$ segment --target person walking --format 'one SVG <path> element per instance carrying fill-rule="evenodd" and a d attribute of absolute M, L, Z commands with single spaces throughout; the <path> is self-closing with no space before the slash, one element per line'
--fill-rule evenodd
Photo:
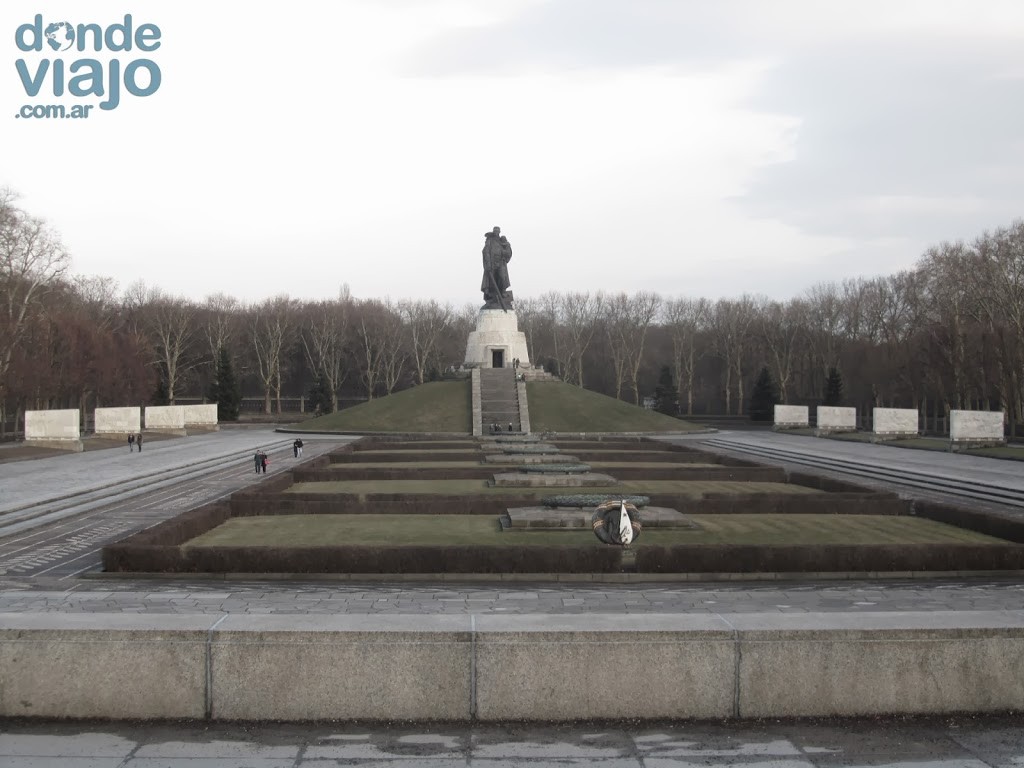
<path fill-rule="evenodd" d="M 262 450 L 258 448 L 254 455 L 254 462 L 255 470 L 256 474 L 259 474 L 261 470 L 262 462 L 261 458 Z"/>
<path fill-rule="evenodd" d="M 302 457 L 303 449 L 303 442 L 301 439 L 297 439 L 297 457 L 300 458 Z"/>
<path fill-rule="evenodd" d="M 135 435 L 133 434 L 129 434 L 127 440 L 129 447 L 129 451 L 132 452 L 134 451 Z"/>
<path fill-rule="evenodd" d="M 265 474 L 267 470 L 267 466 L 269 462 L 269 459 L 266 453 L 260 449 L 260 465 L 263 473 Z"/>
<path fill-rule="evenodd" d="M 143 440 L 143 436 L 141 432 L 136 435 L 135 441 L 139 452 L 143 451 L 142 450 Z"/>

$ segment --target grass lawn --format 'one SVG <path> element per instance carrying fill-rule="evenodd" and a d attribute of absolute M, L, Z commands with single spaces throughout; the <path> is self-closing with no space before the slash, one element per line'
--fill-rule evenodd
<path fill-rule="evenodd" d="M 753 493 L 764 493 L 794 495 L 817 494 L 821 491 L 803 486 L 782 483 L 731 481 L 645 480 L 639 481 L 624 481 L 612 486 L 590 487 L 541 487 L 531 488 L 490 487 L 484 479 L 413 480 L 349 480 L 295 483 L 285 493 L 357 494 L 363 496 L 376 493 L 397 494 L 433 494 L 450 496 L 467 495 L 510 495 L 531 494 L 538 497 L 566 494 L 622 494 L 626 495 L 675 494 L 699 498 L 708 493 L 744 494 Z"/>
<path fill-rule="evenodd" d="M 284 515 L 234 518 L 183 545 L 187 547 L 220 546 L 326 546 L 338 544 L 384 545 L 528 545 L 602 546 L 590 530 L 558 531 L 501 531 L 497 518 L 456 515 Z M 634 547 L 655 544 L 693 543 L 698 544 L 926 544 L 961 543 L 1000 544 L 1001 540 L 926 519 L 912 517 L 815 515 L 696 515 L 691 517 L 702 529 L 645 529 Z"/>
<path fill-rule="evenodd" d="M 472 434 L 470 380 L 456 381 L 431 382 L 351 407 L 338 412 L 302 422 L 294 427 L 298 430 L 320 432 L 344 432 L 349 431 L 372 432 L 447 432 Z"/>
<path fill-rule="evenodd" d="M 527 382 L 527 397 L 529 406 L 531 429 L 536 432 L 544 431 L 557 432 L 685 432 L 699 428 L 684 421 L 563 382 Z"/>

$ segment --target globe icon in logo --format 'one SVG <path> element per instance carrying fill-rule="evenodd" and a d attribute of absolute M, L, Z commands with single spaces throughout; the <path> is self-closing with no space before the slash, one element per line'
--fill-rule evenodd
<path fill-rule="evenodd" d="M 65 51 L 71 48 L 74 43 L 75 35 L 73 25 L 66 21 L 50 23 L 45 29 L 44 33 L 48 44 L 54 51 L 59 52 Z"/>

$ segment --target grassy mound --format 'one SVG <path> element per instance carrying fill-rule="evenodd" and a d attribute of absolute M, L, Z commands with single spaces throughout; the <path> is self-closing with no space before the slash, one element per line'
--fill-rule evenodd
<path fill-rule="evenodd" d="M 471 433 L 471 391 L 469 381 L 453 381 L 431 382 L 364 403 L 296 425 L 296 429 L 320 432 L 326 431 L 341 432 L 349 431 L 368 432 L 432 432 Z"/>
<path fill-rule="evenodd" d="M 535 432 L 547 431 L 558 432 L 682 432 L 697 429 L 693 425 L 658 412 L 652 411 L 588 390 L 561 382 L 527 382 L 527 393 L 530 415 L 531 429 Z"/>

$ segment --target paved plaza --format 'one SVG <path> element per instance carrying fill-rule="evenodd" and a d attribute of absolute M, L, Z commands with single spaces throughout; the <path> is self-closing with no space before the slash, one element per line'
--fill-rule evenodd
<path fill-rule="evenodd" d="M 347 724 L 156 724 L 0 723 L 0 764 L 7 768 L 323 768 L 345 766 L 372 768 L 655 768 L 728 766 L 732 768 L 877 768 L 1017 768 L 1024 763 L 1024 730 L 1018 717 L 949 717 L 938 719 L 890 719 L 794 722 L 655 724 L 599 724 L 547 727 L 514 724 L 502 726 Z"/>
<path fill-rule="evenodd" d="M 775 614 L 843 614 L 877 622 L 881 616 L 934 614 L 941 623 L 957 625 L 1001 615 L 1017 622 L 1024 613 L 1024 584 L 1012 577 L 969 578 L 627 583 L 576 583 L 301 580 L 254 580 L 116 577 L 100 573 L 100 550 L 105 543 L 256 483 L 251 454 L 259 446 L 271 454 L 270 475 L 295 467 L 289 436 L 259 427 L 150 443 L 143 455 L 112 449 L 0 464 L 0 619 L 37 614 L 150 615 L 217 618 L 237 615 L 478 616 L 591 616 L 596 620 L 632 614 L 656 616 L 695 614 L 722 618 Z M 721 765 L 761 767 L 875 765 L 1024 766 L 1024 749 L 1017 717 L 784 723 L 692 724 L 541 727 L 344 725 L 258 726 L 187 722 L 155 725 L 0 720 L 0 766 L 95 766 L 325 766 L 329 765 L 426 766 L 586 765 L 613 766 Z M 1019 485 L 1019 463 L 763 434 L 724 434 L 669 438 L 697 446 L 705 440 L 745 443 L 775 443 L 897 467 L 904 458 L 915 470 L 948 477 L 963 472 L 967 458 L 991 484 Z M 355 439 L 341 436 L 304 437 L 306 461 Z M 923 492 L 887 480 L 865 483 L 919 497 Z M 979 501 L 974 505 L 1017 517 L 1021 510 Z M 938 491 L 926 495 L 953 501 Z"/>
<path fill-rule="evenodd" d="M 428 614 L 741 613 L 981 611 L 1017 611 L 1024 608 L 1024 585 L 1015 578 L 691 583 L 550 583 L 508 582 L 452 583 L 320 580 L 284 581 L 239 581 L 188 577 L 157 580 L 106 576 L 99 571 L 102 545 L 257 482 L 251 455 L 260 446 L 270 454 L 270 476 L 357 438 L 341 436 L 304 436 L 304 457 L 293 459 L 290 436 L 267 428 L 250 428 L 149 443 L 143 454 L 114 449 L 0 464 L 0 614 L 20 612 L 226 614 Z M 1022 483 L 1017 462 L 761 433 L 722 433 L 668 439 L 696 446 L 707 440 L 780 445 L 899 467 L 901 461 L 918 473 L 929 469 L 942 477 L 962 475 L 966 464 L 992 483 L 1014 486 Z M 7 518 L 38 507 L 53 509 L 54 521 L 40 525 L 38 517 L 14 525 L 16 532 L 5 535 Z M 857 478 L 858 483 L 963 503 L 952 497 Z M 1010 515 L 1023 514 L 1016 508 L 972 501 L 977 506 Z"/>

